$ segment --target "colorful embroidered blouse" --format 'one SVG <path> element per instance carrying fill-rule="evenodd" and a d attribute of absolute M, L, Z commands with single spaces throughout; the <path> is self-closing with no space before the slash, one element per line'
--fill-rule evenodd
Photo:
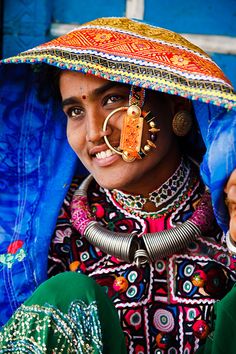
<path fill-rule="evenodd" d="M 212 309 L 215 301 L 222 298 L 230 289 L 234 280 L 234 264 L 222 242 L 222 234 L 217 226 L 213 224 L 207 235 L 202 235 L 197 241 L 192 243 L 184 250 L 167 258 L 158 259 L 153 263 L 138 269 L 134 264 L 130 264 L 103 253 L 92 245 L 73 228 L 70 222 L 70 201 L 73 193 L 79 183 L 79 178 L 72 185 L 63 205 L 52 241 L 49 259 L 49 276 L 68 270 L 80 271 L 94 278 L 96 282 L 103 286 L 114 304 L 120 317 L 121 325 L 126 336 L 127 347 L 129 353 L 194 353 L 209 333 L 212 316 Z M 185 177 L 182 182 L 181 190 L 165 203 L 158 213 L 147 213 L 129 210 L 122 207 L 115 194 L 98 186 L 94 181 L 89 188 L 89 199 L 91 208 L 97 219 L 103 225 L 113 231 L 126 232 L 136 232 L 140 235 L 147 232 L 153 232 L 171 228 L 189 218 L 193 211 L 204 189 L 195 167 L 191 165 L 185 172 Z M 118 285 L 113 283 L 119 276 L 121 281 Z M 163 187 L 160 192 L 164 193 Z"/>

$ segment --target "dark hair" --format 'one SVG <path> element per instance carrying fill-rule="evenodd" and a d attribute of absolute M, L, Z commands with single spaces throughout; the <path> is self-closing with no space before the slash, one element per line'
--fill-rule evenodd
<path fill-rule="evenodd" d="M 57 100 L 61 100 L 61 97 L 59 87 L 59 79 L 61 71 L 61 69 L 57 68 L 57 67 L 45 64 L 37 64 L 32 66 L 32 70 L 33 70 L 35 74 L 35 78 L 37 85 L 37 97 L 40 102 L 44 103 L 48 101 L 48 99 L 53 97 Z"/>

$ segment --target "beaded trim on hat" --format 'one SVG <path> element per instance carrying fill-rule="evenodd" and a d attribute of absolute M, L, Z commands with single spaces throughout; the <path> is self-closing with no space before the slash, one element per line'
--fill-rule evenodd
<path fill-rule="evenodd" d="M 145 197 L 141 195 L 134 195 L 128 194 L 116 189 L 110 191 L 112 196 L 124 209 L 129 210 L 142 210 L 144 206 L 147 202 L 152 202 L 158 209 L 163 203 L 167 203 L 177 195 L 186 183 L 189 177 L 190 173 L 190 166 L 188 162 L 185 163 L 183 159 L 182 159 L 180 164 L 176 170 L 169 179 L 162 184 L 159 188 L 150 193 L 149 192 L 149 197 Z M 106 188 L 104 192 L 107 192 Z"/>
<path fill-rule="evenodd" d="M 230 83 L 218 66 L 212 61 L 208 55 L 181 36 L 171 31 L 126 18 L 104 18 L 92 21 L 60 37 L 10 58 L 3 59 L 1 63 L 22 63 L 35 64 L 44 63 L 68 70 L 73 70 L 94 75 L 109 80 L 146 88 L 205 102 L 210 103 L 230 109 L 236 109 L 236 96 Z"/>

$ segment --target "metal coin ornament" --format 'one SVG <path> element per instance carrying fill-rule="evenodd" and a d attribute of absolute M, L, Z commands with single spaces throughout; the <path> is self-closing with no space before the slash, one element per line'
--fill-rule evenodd
<path fill-rule="evenodd" d="M 187 111 L 178 111 L 180 112 L 176 113 L 173 119 L 172 124 L 173 131 L 176 136 L 183 137 L 187 135 L 191 128 L 193 123 L 193 118 L 191 114 Z"/>

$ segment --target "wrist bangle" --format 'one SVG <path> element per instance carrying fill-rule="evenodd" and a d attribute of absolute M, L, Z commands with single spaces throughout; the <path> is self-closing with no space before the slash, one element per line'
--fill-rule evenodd
<path fill-rule="evenodd" d="M 227 247 L 231 254 L 232 253 L 234 255 L 236 255 L 236 242 L 233 241 L 230 235 L 229 230 L 226 234 L 226 243 Z"/>

